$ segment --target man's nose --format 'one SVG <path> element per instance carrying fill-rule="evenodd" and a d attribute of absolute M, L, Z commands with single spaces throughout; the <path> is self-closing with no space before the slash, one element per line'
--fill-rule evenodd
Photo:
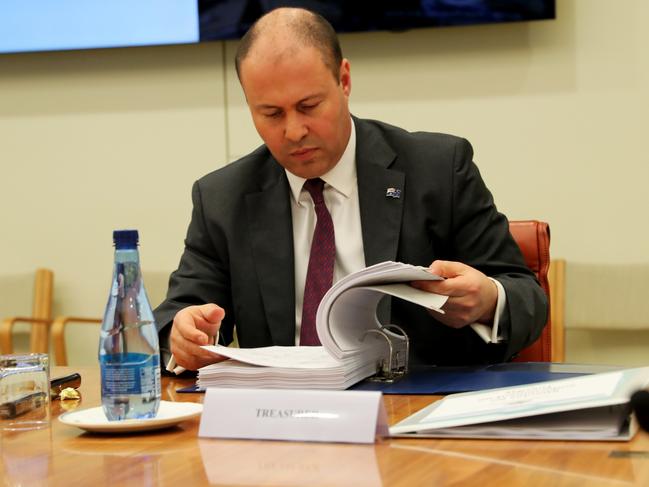
<path fill-rule="evenodd" d="M 308 132 L 308 128 L 300 116 L 296 114 L 297 115 L 289 115 L 286 120 L 285 133 L 285 138 L 293 142 L 299 142 L 306 136 Z"/>

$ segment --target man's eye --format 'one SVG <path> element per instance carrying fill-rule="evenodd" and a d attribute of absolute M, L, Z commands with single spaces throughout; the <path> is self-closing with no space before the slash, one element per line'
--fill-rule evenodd
<path fill-rule="evenodd" d="M 266 113 L 263 115 L 268 118 L 278 118 L 281 116 L 281 112 L 277 111 L 276 112 L 272 112 Z"/>
<path fill-rule="evenodd" d="M 313 109 L 317 107 L 318 105 L 317 103 L 315 104 L 301 105 L 300 108 L 303 111 L 308 111 Z"/>

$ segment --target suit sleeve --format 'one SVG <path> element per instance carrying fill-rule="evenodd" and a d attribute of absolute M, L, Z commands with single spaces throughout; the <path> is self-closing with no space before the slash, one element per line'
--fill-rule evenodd
<path fill-rule="evenodd" d="M 193 210 L 185 241 L 185 247 L 177 270 L 171 274 L 167 296 L 154 312 L 161 342 L 168 340 L 170 326 L 176 313 L 187 306 L 214 303 L 225 309 L 226 316 L 221 325 L 220 339 L 223 344 L 231 343 L 233 334 L 230 276 L 226 240 L 217 222 L 211 222 L 208 230 L 203 210 L 205 202 L 201 190 L 200 183 L 196 182 L 192 189 Z"/>
<path fill-rule="evenodd" d="M 499 281 L 504 287 L 507 298 L 507 304 L 499 325 L 508 338 L 504 359 L 510 359 L 518 352 L 535 341 L 540 335 L 547 319 L 548 307 L 547 297 L 533 274 L 526 265 L 519 248 L 510 233 L 508 220 L 504 215 L 498 212 L 491 195 L 480 175 L 477 167 L 473 162 L 473 151 L 468 141 L 461 139 L 456 146 L 454 159 L 452 219 L 453 239 L 451 248 L 455 249 L 456 259 L 479 270 L 485 274 Z"/>

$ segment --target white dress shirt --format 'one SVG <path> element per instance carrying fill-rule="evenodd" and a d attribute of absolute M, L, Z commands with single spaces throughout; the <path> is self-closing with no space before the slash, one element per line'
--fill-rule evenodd
<path fill-rule="evenodd" d="M 336 252 L 333 283 L 349 274 L 365 267 L 355 158 L 356 146 L 355 126 L 352 119 L 352 129 L 348 144 L 339 162 L 320 178 L 325 182 L 323 194 L 326 206 L 331 215 L 334 226 Z M 295 285 L 295 317 L 296 323 L 295 344 L 299 345 L 304 290 L 312 240 L 316 222 L 316 217 L 313 200 L 307 190 L 303 189 L 305 179 L 286 171 L 291 191 L 291 206 L 293 229 Z M 497 342 L 503 338 L 498 336 L 498 322 L 505 306 L 505 292 L 503 287 L 497 280 L 493 280 L 498 287 L 498 299 L 493 326 L 478 324 L 471 325 L 481 338 L 488 342 Z"/>
<path fill-rule="evenodd" d="M 349 274 L 365 267 L 355 158 L 356 142 L 355 130 L 352 122 L 352 129 L 348 144 L 339 162 L 320 178 L 325 182 L 323 195 L 327 208 L 331 215 L 334 226 L 335 244 L 336 252 L 333 281 L 334 283 Z M 299 344 L 303 297 L 312 240 L 316 222 L 316 217 L 313 200 L 307 190 L 303 189 L 305 179 L 286 171 L 291 190 L 291 205 L 293 229 L 295 281 L 295 306 L 296 327 L 295 344 Z"/>

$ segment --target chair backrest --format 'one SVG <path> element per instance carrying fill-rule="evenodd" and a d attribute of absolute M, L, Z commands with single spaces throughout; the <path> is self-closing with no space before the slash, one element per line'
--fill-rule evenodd
<path fill-rule="evenodd" d="M 13 326 L 17 323 L 27 323 L 31 324 L 29 351 L 34 352 L 47 353 L 49 350 L 49 327 L 52 320 L 52 308 L 54 273 L 48 269 L 41 268 L 36 270 L 34 276 L 34 280 L 32 310 L 31 316 L 15 316 L 5 317 L 0 324 L 0 350 L 4 353 L 13 353 L 13 340 L 12 336 Z"/>
<path fill-rule="evenodd" d="M 66 329 L 68 324 L 82 324 L 85 328 L 89 323 L 96 332 L 95 341 L 99 341 L 99 327 L 95 325 L 102 323 L 102 319 L 98 317 L 83 317 L 67 315 L 56 316 L 51 327 L 51 335 L 56 366 L 68 366 L 68 348 L 73 352 L 72 362 L 79 364 L 96 363 L 96 349 L 86 347 L 85 344 L 93 332 L 78 329 L 77 333 L 68 331 L 67 344 L 66 343 Z M 144 276 L 144 282 L 151 305 L 155 307 L 164 300 L 168 286 L 169 272 L 155 271 L 145 271 Z"/>
<path fill-rule="evenodd" d="M 550 303 L 550 309 L 552 309 L 551 291 L 548 276 L 550 265 L 550 255 L 549 251 L 550 239 L 549 225 L 545 222 L 533 220 L 526 220 L 522 221 L 510 221 L 510 232 L 520 248 L 526 263 L 530 269 L 535 274 L 547 296 Z M 557 338 L 558 345 L 553 352 L 553 334 L 552 313 L 550 312 L 546 324 L 540 337 L 533 344 L 522 350 L 514 360 L 522 362 L 540 362 L 563 361 L 563 353 L 562 349 L 563 343 L 562 336 Z"/>

